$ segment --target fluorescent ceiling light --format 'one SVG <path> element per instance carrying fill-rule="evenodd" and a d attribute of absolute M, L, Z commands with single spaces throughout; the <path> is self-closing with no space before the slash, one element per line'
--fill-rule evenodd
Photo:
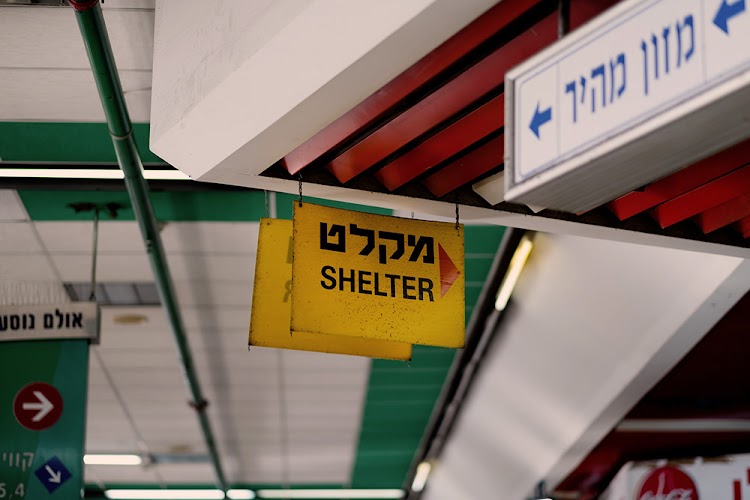
<path fill-rule="evenodd" d="M 281 489 L 279 490 L 257 490 L 257 497 L 264 499 L 339 499 L 398 499 L 404 498 L 405 492 L 399 489 L 314 489 L 307 490 L 296 489 Z"/>
<path fill-rule="evenodd" d="M 216 489 L 185 489 L 181 490 L 177 489 L 112 489 L 104 491 L 106 498 L 114 500 L 216 500 L 222 500 L 226 498 L 223 491 Z"/>
<path fill-rule="evenodd" d="M 496 300 L 495 307 L 498 311 L 504 310 L 516 285 L 525 264 L 533 247 L 533 243 L 528 235 L 524 235 L 521 239 L 512 258 L 505 276 L 499 289 Z"/>
<path fill-rule="evenodd" d="M 118 169 L 79 169 L 57 168 L 50 169 L 38 168 L 0 168 L 0 177 L 13 178 L 44 178 L 67 179 L 95 179 L 114 180 L 123 179 L 124 175 L 122 171 Z M 178 170 L 161 170 L 145 169 L 143 173 L 144 178 L 148 180 L 190 180 L 190 177 Z"/>
<path fill-rule="evenodd" d="M 421 492 L 424 488 L 431 471 L 433 465 L 429 462 L 425 461 L 419 464 L 416 470 L 415 476 L 412 483 L 411 489 L 415 492 Z"/>
<path fill-rule="evenodd" d="M 254 491 L 246 489 L 231 489 L 226 492 L 226 497 L 231 500 L 251 500 L 256 498 Z"/>
<path fill-rule="evenodd" d="M 163 499 L 176 500 L 222 500 L 226 498 L 230 500 L 251 500 L 256 498 L 255 494 L 252 490 L 244 489 L 231 489 L 227 491 L 226 495 L 221 490 L 215 489 L 196 489 L 192 490 L 186 489 L 181 490 L 175 489 L 113 489 L 105 491 L 105 496 L 110 499 L 115 500 L 159 500 Z"/>
<path fill-rule="evenodd" d="M 141 456 L 134 454 L 84 454 L 84 463 L 87 465 L 141 465 L 143 461 Z"/>

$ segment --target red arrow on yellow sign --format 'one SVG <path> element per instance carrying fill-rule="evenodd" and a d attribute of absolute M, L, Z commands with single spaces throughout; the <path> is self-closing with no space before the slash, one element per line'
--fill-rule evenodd
<path fill-rule="evenodd" d="M 455 281 L 458 279 L 460 272 L 440 243 L 438 244 L 439 252 L 440 277 L 441 289 L 441 297 L 444 297 Z"/>
<path fill-rule="evenodd" d="M 292 330 L 332 335 L 350 336 L 408 343 L 458 348 L 464 347 L 465 325 L 465 287 L 463 267 L 464 253 L 463 226 L 452 223 L 424 221 L 344 210 L 304 203 L 294 205 L 293 269 L 292 276 Z"/>

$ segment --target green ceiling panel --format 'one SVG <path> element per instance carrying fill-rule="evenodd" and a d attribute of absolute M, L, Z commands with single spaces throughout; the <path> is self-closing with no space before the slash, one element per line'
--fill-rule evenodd
<path fill-rule="evenodd" d="M 115 153 L 106 123 L 67 123 L 45 122 L 0 122 L 0 159 L 9 162 L 59 162 L 82 163 L 117 163 Z M 133 131 L 143 163 L 166 163 L 148 149 L 150 124 L 133 124 Z"/>
<path fill-rule="evenodd" d="M 465 258 L 466 271 L 465 278 L 467 282 L 476 283 L 483 283 L 487 276 L 487 273 L 492 263 L 492 258 L 485 259 Z"/>
<path fill-rule="evenodd" d="M 266 213 L 263 192 L 253 191 L 169 192 L 156 190 L 151 192 L 151 198 L 156 217 L 160 221 L 258 221 Z M 19 190 L 18 192 L 31 219 L 39 221 L 92 220 L 92 214 L 88 212 L 76 213 L 69 205 L 73 203 L 88 202 L 102 205 L 114 202 L 126 207 L 118 212 L 117 220 L 131 221 L 135 220 L 127 192 L 123 189 L 111 191 L 69 190 Z M 103 214 L 103 220 L 107 220 L 107 216 Z"/>
<path fill-rule="evenodd" d="M 384 435 L 372 435 L 368 438 L 362 439 L 362 445 L 367 447 L 367 450 L 362 450 L 364 456 L 372 457 L 378 455 L 388 455 L 392 452 L 397 452 L 401 454 L 411 453 L 411 456 L 403 456 L 407 460 L 411 460 L 415 449 L 419 443 L 419 433 L 409 436 L 404 433 L 400 433 L 391 437 L 394 439 L 388 439 L 392 436 Z"/>
<path fill-rule="evenodd" d="M 481 292 L 481 287 L 470 287 L 472 288 L 467 287 L 466 292 L 466 303 L 476 304 L 477 301 Z M 468 323 L 469 316 L 465 317 Z"/>
<path fill-rule="evenodd" d="M 450 362 L 444 362 L 443 368 L 436 370 L 411 370 L 407 367 L 403 370 L 381 370 L 380 367 L 373 368 L 370 379 L 370 385 L 373 387 L 385 386 L 392 387 L 415 387 L 435 385 L 435 380 L 441 380 L 446 374 Z M 414 359 L 411 363 L 415 365 L 419 360 L 415 354 Z M 404 384 L 407 380 L 409 384 Z M 420 348 L 417 345 L 416 349 Z"/>
<path fill-rule="evenodd" d="M 353 487 L 360 488 L 381 488 L 385 485 L 400 485 L 404 481 L 405 473 L 409 467 L 409 461 L 392 461 L 385 457 L 380 457 L 380 465 L 361 465 L 357 462 L 354 469 L 354 475 L 355 481 Z"/>
<path fill-rule="evenodd" d="M 483 254 L 491 259 L 494 255 L 499 247 L 504 232 L 504 228 L 499 226 L 466 226 L 465 231 L 465 254 Z"/>
<path fill-rule="evenodd" d="M 408 398 L 414 401 L 434 401 L 439 394 L 442 385 L 433 383 L 431 384 L 423 384 L 412 386 L 404 386 L 400 385 L 390 386 L 385 386 L 379 385 L 371 387 L 367 395 L 367 402 L 374 403 L 380 403 L 397 401 L 401 401 Z M 432 370 L 433 377 L 445 376 L 445 370 Z"/>
<path fill-rule="evenodd" d="M 303 196 L 303 201 L 325 206 L 344 209 L 383 215 L 392 215 L 392 210 L 363 205 L 340 202 L 311 197 Z M 277 215 L 278 218 L 292 220 L 293 204 L 299 200 L 298 196 L 285 193 L 277 193 L 276 197 Z M 304 183 L 303 185 L 303 195 L 304 193 Z"/>
<path fill-rule="evenodd" d="M 396 464 L 410 461 L 414 451 L 410 448 L 396 451 L 378 452 L 368 452 L 358 456 L 359 465 L 366 468 L 369 467 L 377 467 L 381 465 L 384 458 L 388 458 L 390 462 Z"/>
<path fill-rule="evenodd" d="M 213 221 L 254 222 L 265 216 L 265 194 L 261 191 L 173 191 L 151 190 L 151 199 L 157 219 L 161 221 Z M 91 213 L 75 213 L 70 204 L 84 202 L 89 202 L 102 205 L 114 202 L 126 207 L 118 213 L 117 220 L 135 221 L 128 195 L 123 185 L 122 189 L 106 190 L 18 190 L 19 194 L 32 220 L 47 221 L 82 220 L 91 220 Z M 293 204 L 297 198 L 280 192 L 277 196 L 277 213 L 279 218 L 291 219 Z M 309 202 L 337 207 L 383 214 L 391 214 L 389 210 L 308 198 Z"/>

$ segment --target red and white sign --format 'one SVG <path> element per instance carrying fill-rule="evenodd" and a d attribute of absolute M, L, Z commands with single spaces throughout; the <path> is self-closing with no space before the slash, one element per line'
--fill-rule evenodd
<path fill-rule="evenodd" d="M 630 462 L 624 465 L 612 481 L 609 487 L 599 498 L 603 500 L 750 500 L 750 453 L 712 458 L 697 458 L 692 461 L 684 460 L 679 464 L 670 463 L 665 460 L 659 462 L 655 468 L 654 462 Z"/>
<path fill-rule="evenodd" d="M 30 430 L 39 431 L 49 428 L 57 422 L 62 414 L 63 408 L 63 400 L 58 390 L 51 385 L 41 382 L 34 382 L 23 387 L 16 395 L 14 401 L 14 414 L 18 423 Z"/>
<path fill-rule="evenodd" d="M 699 500 L 698 490 L 692 478 L 687 474 L 678 468 L 669 466 L 664 466 L 653 470 L 645 479 L 635 500 Z"/>

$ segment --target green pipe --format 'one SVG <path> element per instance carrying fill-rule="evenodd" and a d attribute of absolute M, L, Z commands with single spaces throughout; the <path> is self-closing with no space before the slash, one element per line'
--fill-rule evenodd
<path fill-rule="evenodd" d="M 196 411 L 214 469 L 218 486 L 225 491 L 228 487 L 208 416 L 206 412 L 207 402 L 203 395 L 196 371 L 183 322 L 178 306 L 162 242 L 149 196 L 149 189 L 142 173 L 143 168 L 132 132 L 132 128 L 101 8 L 98 1 L 82 0 L 70 0 L 71 5 L 76 9 L 76 17 L 86 48 L 117 156 L 119 165 L 123 172 L 126 186 L 147 251 L 161 301 L 169 322 L 179 353 L 192 398 L 191 404 Z"/>

